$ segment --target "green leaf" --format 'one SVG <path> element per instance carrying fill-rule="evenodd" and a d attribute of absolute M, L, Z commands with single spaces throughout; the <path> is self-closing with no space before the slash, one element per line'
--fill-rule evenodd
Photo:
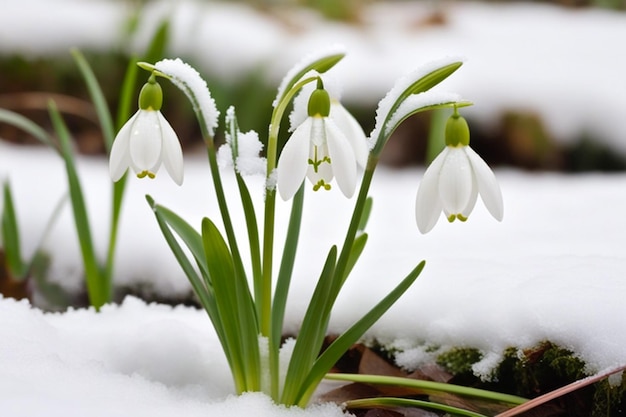
<path fill-rule="evenodd" d="M 356 237 L 351 248 L 350 254 L 347 261 L 346 267 L 343 278 L 342 283 L 345 281 L 351 272 L 354 266 L 360 257 L 364 249 L 367 242 L 368 236 L 366 233 L 362 233 L 362 234 Z"/>
<path fill-rule="evenodd" d="M 377 375 L 353 374 L 328 374 L 325 379 L 356 382 L 377 385 L 382 385 L 398 387 L 403 387 L 416 390 L 429 395 L 434 394 L 448 393 L 515 405 L 523 404 L 529 400 L 525 398 L 513 395 L 500 393 L 492 391 L 446 383 L 408 378 Z"/>
<path fill-rule="evenodd" d="M 149 62 L 156 62 L 162 59 L 165 53 L 170 36 L 170 19 L 164 19 L 158 26 L 144 55 L 142 60 Z"/>
<path fill-rule="evenodd" d="M 388 126 L 389 122 L 404 101 L 410 96 L 422 93 L 427 91 L 440 83 L 461 67 L 462 62 L 454 62 L 436 69 L 416 80 L 400 93 L 396 100 L 388 109 L 381 126 L 379 126 L 379 135 L 375 138 L 376 142 L 371 152 L 372 154 L 377 156 L 381 153 L 384 146 L 393 132 L 401 122 L 411 115 L 422 111 L 449 106 L 452 103 L 441 103 L 430 106 L 424 106 L 405 115 L 392 126 Z M 380 106 L 377 111 L 381 111 Z"/>
<path fill-rule="evenodd" d="M 22 280 L 25 278 L 25 266 L 22 259 L 20 238 L 11 188 L 9 183 L 5 182 L 3 188 L 3 199 L 4 197 L 2 216 L 2 240 L 4 247 L 5 260 L 9 271 L 13 279 Z"/>
<path fill-rule="evenodd" d="M 371 212 L 373 204 L 373 198 L 371 197 L 367 197 L 364 204 L 362 211 L 361 217 L 359 221 L 358 227 L 358 231 L 364 231 L 368 222 Z"/>
<path fill-rule="evenodd" d="M 112 119 L 105 97 L 99 84 L 88 62 L 78 49 L 72 49 L 71 52 L 87 85 L 90 96 L 96 110 L 102 131 L 107 151 L 110 151 L 115 136 Z"/>
<path fill-rule="evenodd" d="M 348 408 L 360 409 L 365 408 L 384 408 L 411 407 L 443 411 L 450 415 L 454 415 L 470 417 L 488 417 L 482 414 L 456 407 L 432 402 L 421 400 L 403 398 L 387 397 L 378 397 L 376 398 L 372 398 L 352 400 L 347 401 L 344 405 Z"/>
<path fill-rule="evenodd" d="M 62 154 L 65 164 L 74 219 L 80 246 L 86 278 L 88 295 L 91 305 L 98 310 L 101 306 L 110 301 L 111 293 L 111 286 L 101 274 L 100 268 L 96 258 L 87 211 L 81 186 L 73 155 L 72 138 L 54 102 L 49 101 L 49 113 L 56 133 L 59 138 Z"/>
<path fill-rule="evenodd" d="M 304 185 L 302 185 L 293 198 L 290 216 L 278 275 L 276 285 L 272 307 L 272 322 L 270 340 L 270 366 L 272 379 L 273 398 L 277 398 L 278 394 L 279 376 L 279 366 L 278 359 L 286 306 L 297 250 L 302 219 L 304 195 Z"/>
<path fill-rule="evenodd" d="M 334 274 L 337 255 L 337 249 L 334 245 L 329 252 L 323 269 L 307 309 L 289 364 L 284 384 L 284 390 L 282 394 L 281 403 L 287 405 L 297 405 L 299 393 L 307 387 L 303 384 L 321 348 L 326 333 L 329 313 L 332 306 L 328 306 L 328 296 L 331 289 Z"/>
<path fill-rule="evenodd" d="M 132 57 L 129 61 L 122 84 L 120 92 L 120 97 L 118 101 L 118 109 L 115 126 L 117 131 L 119 131 L 130 117 L 132 113 L 132 105 L 136 94 L 138 69 L 136 57 Z"/>
<path fill-rule="evenodd" d="M 204 218 L 202 222 L 202 239 L 209 273 L 212 278 L 214 292 L 227 343 L 227 348 L 232 356 L 234 366 L 232 370 L 238 392 L 257 391 L 261 388 L 261 376 L 258 334 L 256 323 L 254 304 L 250 298 L 246 279 L 237 272 L 228 245 L 215 225 L 210 219 Z"/>
<path fill-rule="evenodd" d="M 284 89 L 279 94 L 276 103 L 281 103 L 287 94 L 304 75 L 311 71 L 316 71 L 319 73 L 323 73 L 327 71 L 337 64 L 340 60 L 344 58 L 345 54 L 341 53 L 338 53 L 324 56 L 314 61 L 295 73 L 289 81 L 284 85 Z"/>
<path fill-rule="evenodd" d="M 0 109 L 0 121 L 9 124 L 22 130 L 28 133 L 45 145 L 49 146 L 57 151 L 59 151 L 58 147 L 51 139 L 46 131 L 38 125 L 27 118 L 17 113 L 4 109 Z"/>
<path fill-rule="evenodd" d="M 426 159 L 425 163 L 429 165 L 445 147 L 445 130 L 446 122 L 451 113 L 450 109 L 437 109 L 432 114 L 430 122 L 430 127 L 427 140 Z"/>
<path fill-rule="evenodd" d="M 182 240 L 188 248 L 194 258 L 207 285 L 207 290 L 212 291 L 212 285 L 209 274 L 201 235 L 189 223 L 172 211 L 163 206 L 156 204 L 150 196 L 145 196 L 154 211 L 157 218 L 165 222 Z"/>
<path fill-rule="evenodd" d="M 208 284 L 210 280 L 204 256 L 204 251 L 200 235 L 178 216 L 165 208 L 156 204 L 151 196 L 146 195 L 146 198 L 156 217 L 159 226 L 165 239 L 182 269 L 190 282 L 203 307 L 207 311 L 226 354 L 229 364 L 233 361 L 226 348 L 226 341 L 222 324 L 213 292 L 212 287 Z M 191 262 L 185 253 L 182 249 L 170 228 L 174 229 L 179 236 L 191 251 L 194 257 L 201 256 L 201 260 L 196 257 L 196 263 L 202 268 L 200 265 L 204 265 L 203 280 L 198 275 Z"/>
<path fill-rule="evenodd" d="M 316 388 L 324 376 L 348 349 L 361 338 L 364 333 L 404 294 L 417 278 L 423 269 L 425 262 L 423 261 L 415 267 L 390 293 L 367 313 L 333 342 L 316 360 L 300 389 L 295 404 L 303 407 L 307 405 Z"/>

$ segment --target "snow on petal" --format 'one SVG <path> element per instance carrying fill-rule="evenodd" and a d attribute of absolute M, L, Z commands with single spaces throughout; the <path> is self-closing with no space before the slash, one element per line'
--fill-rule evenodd
<path fill-rule="evenodd" d="M 466 147 L 466 153 L 471 165 L 477 184 L 480 195 L 486 207 L 493 217 L 499 221 L 503 220 L 503 197 L 495 175 L 491 169 L 481 157 L 470 147 Z"/>

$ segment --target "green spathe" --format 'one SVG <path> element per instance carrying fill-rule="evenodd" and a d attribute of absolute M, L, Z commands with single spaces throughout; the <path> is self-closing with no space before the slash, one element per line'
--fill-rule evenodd
<path fill-rule="evenodd" d="M 150 110 L 157 111 L 161 109 L 163 99 L 163 95 L 162 90 L 160 84 L 156 80 L 154 73 L 152 73 L 148 81 L 144 85 L 141 90 L 139 96 L 139 108 L 143 110 Z"/>

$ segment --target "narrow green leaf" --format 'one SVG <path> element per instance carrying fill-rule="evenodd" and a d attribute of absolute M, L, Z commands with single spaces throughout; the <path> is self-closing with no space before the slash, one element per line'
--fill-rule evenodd
<path fill-rule="evenodd" d="M 295 405 L 298 401 L 298 394 L 304 389 L 303 383 L 321 348 L 327 327 L 328 319 L 328 295 L 332 285 L 337 254 L 337 249 L 334 245 L 329 252 L 321 274 L 304 317 L 289 364 L 285 380 L 281 403 L 287 405 Z"/>
<path fill-rule="evenodd" d="M 0 109 L 0 121 L 9 124 L 22 130 L 28 133 L 45 145 L 49 146 L 59 152 L 59 148 L 51 139 L 46 131 L 38 125 L 27 118 L 17 113 L 4 109 Z"/>
<path fill-rule="evenodd" d="M 144 55 L 142 60 L 148 62 L 156 62 L 162 59 L 164 56 L 170 36 L 170 19 L 164 19 L 158 26 Z"/>
<path fill-rule="evenodd" d="M 178 222 L 179 217 L 161 206 L 156 205 L 152 197 L 146 194 L 146 198 L 156 217 L 159 226 L 165 239 L 186 276 L 190 282 L 202 305 L 207 312 L 211 320 L 222 345 L 225 347 L 225 336 L 212 288 L 204 285 L 210 281 L 206 267 L 206 260 L 202 260 L 207 275 L 205 280 L 201 279 L 170 229 L 173 228 L 192 252 L 192 253 L 198 249 L 194 247 L 199 244 L 201 250 L 203 255 L 202 243 L 200 235 L 192 229 L 193 232 L 187 229 L 188 226 L 181 218 L 182 224 Z M 232 359 L 229 355 L 228 349 L 223 349 L 230 364 Z M 193 236 L 194 232 L 200 242 L 196 242 Z M 196 259 L 196 263 L 200 264 L 200 260 Z"/>
<path fill-rule="evenodd" d="M 163 220 L 183 241 L 190 251 L 199 268 L 202 275 L 205 279 L 208 291 L 212 291 L 212 285 L 209 274 L 201 235 L 188 223 L 182 218 L 172 211 L 165 207 L 154 203 L 153 199 L 149 196 L 146 196 L 147 199 L 158 218 Z"/>
<path fill-rule="evenodd" d="M 439 84 L 462 66 L 463 62 L 454 62 L 431 72 L 415 82 L 407 89 L 405 94 L 401 97 L 400 102 L 410 95 L 417 94 L 426 91 Z"/>
<path fill-rule="evenodd" d="M 326 379 L 335 380 L 356 382 L 377 385 L 382 385 L 407 388 L 417 390 L 422 393 L 431 395 L 435 394 L 448 393 L 509 404 L 517 405 L 526 403 L 529 399 L 513 395 L 447 383 L 400 377 L 396 377 L 379 375 L 353 374 L 333 374 L 326 374 Z"/>
<path fill-rule="evenodd" d="M 341 53 L 337 53 L 319 58 L 295 73 L 291 79 L 286 84 L 276 102 L 279 103 L 284 99 L 288 91 L 306 74 L 311 71 L 316 71 L 319 73 L 324 73 L 330 69 L 342 59 L 344 58 L 345 54 Z"/>
<path fill-rule="evenodd" d="M 290 216 L 278 275 L 276 285 L 272 307 L 272 322 L 270 340 L 270 365 L 272 381 L 272 397 L 276 399 L 278 395 L 279 377 L 279 353 L 286 306 L 297 250 L 302 219 L 304 195 L 304 185 L 302 185 L 293 198 Z"/>
<path fill-rule="evenodd" d="M 13 279 L 22 280 L 25 278 L 25 267 L 21 253 L 21 245 L 17 220 L 10 183 L 4 182 L 3 191 L 2 232 L 2 240 L 4 248 L 5 259 L 10 273 Z"/>
<path fill-rule="evenodd" d="M 420 274 L 426 262 L 423 261 L 413 270 L 384 298 L 366 314 L 334 341 L 317 359 L 314 364 L 301 387 L 295 403 L 300 406 L 305 406 L 309 401 L 311 396 L 324 376 L 348 349 L 361 338 L 364 333 L 404 294 Z"/>
<path fill-rule="evenodd" d="M 133 104 L 135 101 L 137 85 L 137 75 L 138 73 L 137 58 L 132 56 L 128 63 L 120 92 L 120 97 L 118 101 L 118 110 L 116 118 L 116 122 L 115 126 L 116 130 L 118 132 L 130 117 L 132 113 Z"/>
<path fill-rule="evenodd" d="M 368 236 L 366 233 L 362 233 L 362 234 L 356 237 L 353 244 L 348 258 L 344 275 L 342 281 L 346 282 L 345 281 L 351 272 L 356 263 L 360 257 L 364 249 L 367 242 Z"/>
<path fill-rule="evenodd" d="M 450 108 L 446 109 L 438 109 L 432 112 L 432 116 L 430 121 L 430 125 L 427 142 L 426 155 L 426 164 L 430 164 L 445 147 L 445 128 L 446 122 L 451 113 Z"/>
<path fill-rule="evenodd" d="M 488 417 L 482 414 L 456 407 L 432 402 L 421 400 L 403 398 L 387 397 L 379 397 L 373 398 L 351 400 L 347 401 L 345 405 L 348 409 L 379 408 L 416 407 L 417 408 L 437 410 L 446 412 L 446 414 L 470 417 Z"/>
<path fill-rule="evenodd" d="M 107 152 L 110 151 L 115 135 L 112 119 L 105 97 L 99 84 L 91 67 L 81 52 L 77 49 L 72 49 L 71 52 L 86 83 L 100 123 Z"/>
<path fill-rule="evenodd" d="M 358 231 L 364 231 L 367 225 L 371 212 L 373 204 L 373 199 L 372 197 L 368 197 L 365 201 L 358 227 Z"/>
<path fill-rule="evenodd" d="M 72 138 L 54 102 L 50 100 L 49 111 L 53 126 L 60 142 L 62 155 L 65 163 L 69 186 L 70 198 L 72 205 L 74 219 L 84 265 L 89 299 L 91 304 L 98 310 L 101 306 L 110 301 L 111 294 L 108 290 L 111 286 L 103 278 L 96 258 L 87 211 L 81 186 L 73 155 Z"/>
<path fill-rule="evenodd" d="M 245 293 L 246 289 L 242 288 L 242 282 L 246 279 L 237 274 L 234 263 L 226 242 L 213 222 L 205 217 L 202 222 L 202 239 L 209 272 L 212 279 L 215 297 L 226 337 L 227 347 L 233 358 L 234 367 L 232 368 L 238 392 L 255 391 L 260 389 L 260 360 L 258 346 L 258 334 L 254 317 L 254 308 L 250 300 L 246 301 Z M 247 286 L 247 282 L 243 285 Z"/>
<path fill-rule="evenodd" d="M 390 137 L 397 127 L 405 120 L 411 116 L 425 111 L 438 110 L 450 108 L 451 106 L 455 105 L 459 108 L 471 105 L 473 103 L 467 102 L 447 102 L 445 103 L 441 103 L 434 105 L 430 105 L 414 109 L 414 110 L 410 112 L 405 115 L 400 119 L 392 126 L 386 128 L 387 137 Z"/>

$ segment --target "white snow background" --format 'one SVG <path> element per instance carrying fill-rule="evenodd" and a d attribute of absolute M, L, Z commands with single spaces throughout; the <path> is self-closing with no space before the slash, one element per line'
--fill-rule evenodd
<path fill-rule="evenodd" d="M 422 275 L 402 299 L 366 335 L 403 350 L 397 362 L 410 367 L 427 358 L 424 345 L 479 347 L 486 355 L 474 371 L 486 376 L 506 347 L 528 347 L 547 339 L 576 352 L 594 372 L 626 362 L 625 312 L 626 272 L 626 174 L 567 175 L 497 170 L 505 201 L 504 222 L 493 221 L 480 202 L 466 224 L 440 222 L 429 235 L 420 235 L 414 222 L 414 200 L 422 169 L 395 171 L 381 168 L 372 185 L 374 208 L 368 229 L 371 240 L 338 301 L 329 331 L 342 331 L 375 303 L 423 258 L 428 262 Z M 366 30 L 325 22 L 304 13 L 303 30 L 289 37 L 283 26 L 241 5 L 184 2 L 174 3 L 156 2 L 145 16 L 173 16 L 176 52 L 194 55 L 226 74 L 263 64 L 277 84 L 284 72 L 304 54 L 330 43 L 344 43 L 351 54 L 336 75 L 345 81 L 344 97 L 348 100 L 381 98 L 397 76 L 427 61 L 447 55 L 466 55 L 468 63 L 442 86 L 474 101 L 473 116 L 486 121 L 506 107 L 529 108 L 542 113 L 556 137 L 569 138 L 573 132 L 594 131 L 617 151 L 624 151 L 626 129 L 621 112 L 626 106 L 625 55 L 618 52 L 620 40 L 626 38 L 626 15 L 596 10 L 569 10 L 524 4 L 501 6 L 472 3 L 443 3 L 450 25 L 416 30 L 412 23 L 425 10 L 416 4 L 374 5 L 368 9 Z M 6 415 L 19 417 L 61 413 L 67 416 L 185 415 L 342 416 L 340 408 L 329 405 L 302 410 L 287 410 L 271 405 L 265 396 L 250 394 L 235 398 L 227 366 L 205 313 L 191 308 L 150 305 L 130 297 L 120 306 L 106 306 L 100 314 L 84 309 L 61 314 L 43 313 L 24 302 L 0 299 L 0 402 Z M 156 180 L 130 180 L 119 239 L 116 281 L 119 285 L 148 282 L 163 295 L 186 294 L 190 288 L 163 240 L 143 195 L 147 193 L 198 226 L 202 215 L 217 216 L 207 165 L 202 156 L 187 155 L 184 186 L 176 187 L 163 171 Z M 42 13 L 38 7 L 50 8 L 50 2 L 26 0 L 5 2 L 0 18 L 0 51 L 29 51 L 34 55 L 64 52 L 71 46 L 109 47 L 127 11 L 121 2 L 56 0 L 53 13 Z M 34 249 L 54 204 L 66 190 L 62 161 L 50 151 L 0 144 L 0 175 L 11 179 L 26 254 Z M 303 236 L 285 331 L 296 331 L 330 243 L 341 243 L 353 202 L 334 192 L 307 193 Z M 110 184 L 105 159 L 81 157 L 79 164 L 96 239 L 103 251 L 107 229 Z M 71 216 L 67 209 L 44 244 L 53 256 L 53 277 L 78 288 L 81 269 Z M 279 204 L 279 224 L 287 212 L 287 205 Z M 226 188 L 234 190 L 232 178 L 225 176 Z"/>

